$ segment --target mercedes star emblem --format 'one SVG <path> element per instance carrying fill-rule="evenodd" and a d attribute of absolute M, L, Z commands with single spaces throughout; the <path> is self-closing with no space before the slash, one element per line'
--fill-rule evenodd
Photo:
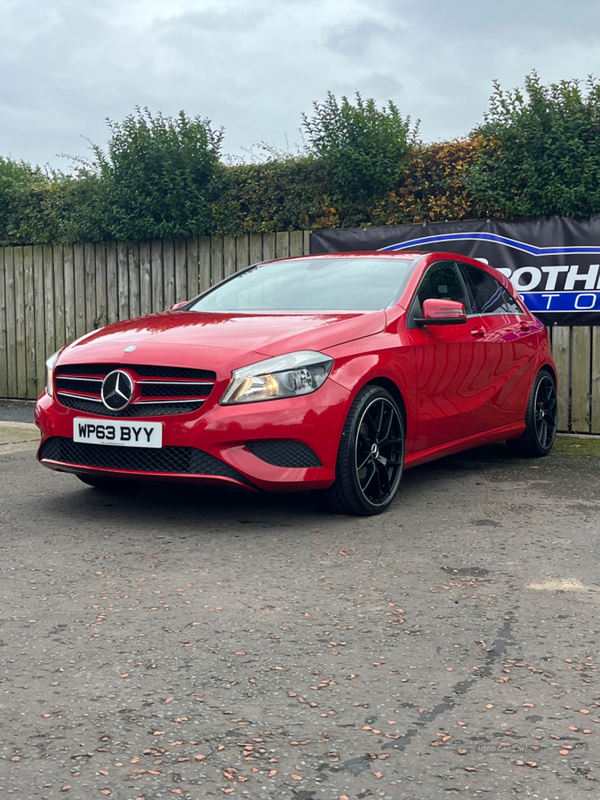
<path fill-rule="evenodd" d="M 134 386 L 132 379 L 128 373 L 120 370 L 115 370 L 107 375 L 102 383 L 101 394 L 102 401 L 107 408 L 112 411 L 122 411 L 129 405 L 133 397 Z"/>

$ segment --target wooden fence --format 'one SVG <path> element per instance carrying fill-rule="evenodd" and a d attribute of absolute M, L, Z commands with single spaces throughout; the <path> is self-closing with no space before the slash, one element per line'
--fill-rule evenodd
<path fill-rule="evenodd" d="M 567 327 L 553 326 L 549 331 L 552 344 L 552 350 L 558 373 L 558 431 L 584 434 L 600 434 L 600 327 Z"/>
<path fill-rule="evenodd" d="M 176 302 L 187 299 L 252 263 L 267 259 L 308 253 L 310 233 L 301 231 L 236 237 L 208 237 L 170 241 L 127 243 L 0 247 L 0 398 L 37 398 L 45 385 L 45 358 L 61 347 L 87 332 L 106 324 L 166 309 Z"/>
<path fill-rule="evenodd" d="M 264 259 L 309 253 L 309 231 L 272 234 L 162 241 L 126 244 L 31 246 L 0 248 L 0 398 L 35 398 L 42 391 L 45 381 L 45 358 L 65 344 L 93 329 L 106 324 L 169 308 L 173 303 L 187 299 L 250 264 Z M 559 430 L 600 435 L 600 328 L 580 327 L 555 327 L 550 330 L 553 352 L 559 374 Z"/>

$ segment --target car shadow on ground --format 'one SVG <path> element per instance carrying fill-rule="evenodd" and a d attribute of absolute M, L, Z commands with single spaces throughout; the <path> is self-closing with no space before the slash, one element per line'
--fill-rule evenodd
<path fill-rule="evenodd" d="M 117 490 L 102 490 L 86 486 L 71 475 L 62 474 L 61 479 L 63 492 L 69 493 L 73 509 L 92 511 L 96 514 L 102 510 L 116 507 L 129 514 L 137 514 L 140 521 L 152 519 L 156 512 L 182 515 L 201 514 L 203 519 L 211 518 L 238 517 L 245 514 L 278 518 L 289 516 L 294 518 L 333 519 L 340 516 L 329 511 L 323 492 L 291 492 L 279 493 L 221 489 L 216 487 L 188 484 L 154 483 L 142 484 L 126 481 Z M 501 443 L 470 450 L 407 470 L 404 475 L 400 494 L 392 508 L 400 504 L 413 492 L 420 493 L 433 483 L 455 481 L 459 474 L 477 470 L 484 476 L 509 462 L 514 464 L 516 460 L 509 455 L 505 445 Z"/>

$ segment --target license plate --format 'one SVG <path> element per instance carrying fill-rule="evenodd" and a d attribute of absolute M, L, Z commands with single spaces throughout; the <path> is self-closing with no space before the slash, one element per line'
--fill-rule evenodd
<path fill-rule="evenodd" d="M 162 423 L 139 423 L 119 421 L 101 421 L 83 418 L 74 419 L 73 442 L 115 446 L 153 448 L 162 448 Z"/>

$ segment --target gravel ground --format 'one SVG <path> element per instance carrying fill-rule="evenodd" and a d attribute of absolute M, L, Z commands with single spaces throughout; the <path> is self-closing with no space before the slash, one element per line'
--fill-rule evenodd
<path fill-rule="evenodd" d="M 15 422 L 19 422 L 34 423 L 35 401 L 20 400 L 0 399 L 0 420 Z"/>
<path fill-rule="evenodd" d="M 509 459 L 503 445 L 483 448 L 406 472 L 399 500 L 386 515 L 368 520 L 325 515 L 310 495 L 246 495 L 166 485 L 107 495 L 80 484 L 75 477 L 43 470 L 28 451 L 0 455 L 0 533 L 3 538 L 0 625 L 2 672 L 0 676 L 0 797 L 145 799 L 223 797 L 298 800 L 380 798 L 387 800 L 439 800 L 459 792 L 465 797 L 600 798 L 600 691 L 597 677 L 600 538 L 600 444 L 589 440 L 561 439 L 551 457 L 535 461 Z"/>

